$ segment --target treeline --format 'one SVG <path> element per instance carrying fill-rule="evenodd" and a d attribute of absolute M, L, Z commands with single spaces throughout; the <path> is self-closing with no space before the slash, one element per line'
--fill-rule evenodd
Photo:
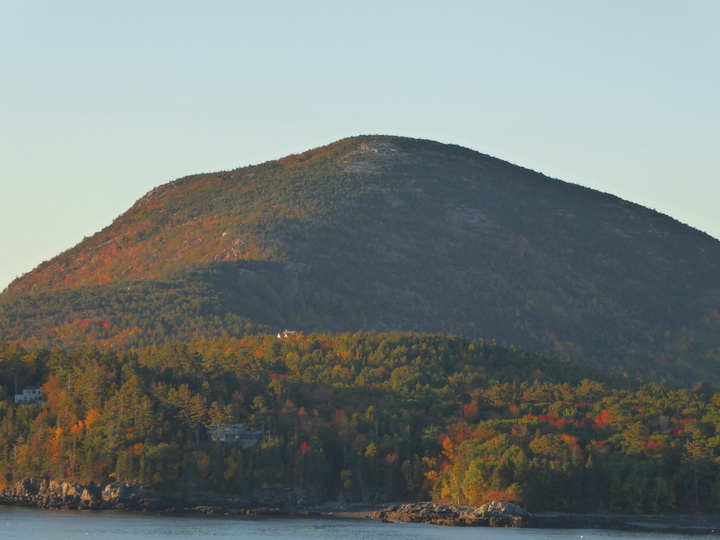
<path fill-rule="evenodd" d="M 347 500 L 433 499 L 456 504 L 477 504 L 494 499 L 514 500 L 532 510 L 580 510 L 638 512 L 712 511 L 720 510 L 720 395 L 704 385 L 691 390 L 612 379 L 588 368 L 482 342 L 433 334 L 301 334 L 282 339 L 269 335 L 175 343 L 138 349 L 29 350 L 0 341 L 0 488 L 29 477 L 48 476 L 57 480 L 139 483 L 148 488 L 177 493 L 201 490 L 243 496 L 264 485 L 296 487 Z M 212 426 L 238 423 L 264 434 L 254 447 L 212 441 L 207 433 Z M 14 391 L 41 384 L 47 400 L 42 404 L 13 404 Z"/>

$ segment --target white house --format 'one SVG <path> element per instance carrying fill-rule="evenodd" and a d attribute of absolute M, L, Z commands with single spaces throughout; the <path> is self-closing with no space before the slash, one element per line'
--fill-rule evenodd
<path fill-rule="evenodd" d="M 15 403 L 36 403 L 40 404 L 44 402 L 44 394 L 42 389 L 38 387 L 31 386 L 31 387 L 24 388 L 20 394 L 15 394 Z"/>

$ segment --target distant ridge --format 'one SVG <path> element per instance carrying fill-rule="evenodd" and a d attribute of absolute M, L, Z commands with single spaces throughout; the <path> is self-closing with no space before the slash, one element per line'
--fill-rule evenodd
<path fill-rule="evenodd" d="M 294 330 L 338 332 L 364 330 L 434 332 L 494 339 L 501 343 L 653 379 L 720 382 L 720 242 L 669 217 L 610 195 L 557 180 L 459 146 L 393 136 L 360 136 L 259 165 L 219 173 L 188 176 L 152 190 L 106 228 L 13 282 L 0 297 L 0 337 L 30 345 L 136 346 L 194 337 Z"/>

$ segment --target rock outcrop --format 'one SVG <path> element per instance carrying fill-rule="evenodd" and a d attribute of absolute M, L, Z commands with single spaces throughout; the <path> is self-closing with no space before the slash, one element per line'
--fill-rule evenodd
<path fill-rule="evenodd" d="M 532 516 L 520 507 L 512 503 L 496 501 L 479 507 L 455 507 L 432 503 L 413 503 L 391 506 L 375 513 L 374 517 L 381 521 L 390 521 L 420 523 L 425 523 L 450 526 L 479 526 L 502 527 L 527 527 L 526 520 Z"/>
<path fill-rule="evenodd" d="M 0 505 L 12 505 L 60 509 L 111 509 L 120 510 L 180 512 L 211 514 L 272 515 L 292 513 L 292 509 L 317 505 L 322 499 L 321 494 L 304 490 L 271 486 L 265 486 L 256 490 L 246 498 L 196 492 L 181 494 L 162 494 L 148 490 L 137 484 L 119 483 L 108 484 L 59 482 L 45 478 L 38 479 L 26 479 L 5 490 L 0 491 Z"/>
<path fill-rule="evenodd" d="M 474 526 L 528 528 L 586 528 L 609 529 L 638 529 L 633 525 L 610 516 L 577 514 L 534 514 L 526 511 L 515 504 L 502 501 L 494 501 L 478 507 L 461 507 L 449 506 L 433 503 L 413 503 L 390 506 L 375 513 L 373 517 L 382 522 L 401 522 L 422 523 L 449 526 Z"/>
<path fill-rule="evenodd" d="M 26 479 L 5 490 L 0 491 L 0 504 L 29 506 L 43 508 L 70 509 L 124 509 L 147 510 L 158 508 L 163 506 L 159 497 L 144 490 L 139 486 L 119 483 L 102 486 L 93 482 L 84 484 L 79 483 L 59 482 L 44 478 L 42 479 Z"/>

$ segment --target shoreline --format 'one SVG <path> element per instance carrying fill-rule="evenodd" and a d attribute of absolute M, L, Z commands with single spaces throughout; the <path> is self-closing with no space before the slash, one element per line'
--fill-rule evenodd
<path fill-rule="evenodd" d="M 546 512 L 530 513 L 514 504 L 496 501 L 479 507 L 454 507 L 431 503 L 412 503 L 389 506 L 375 513 L 373 517 L 382 522 L 424 523 L 444 526 L 467 527 L 498 527 L 544 529 L 578 529 L 617 530 L 641 532 L 671 532 L 687 534 L 715 534 L 720 532 L 720 515 L 648 515 Z"/>
<path fill-rule="evenodd" d="M 706 534 L 720 534 L 720 515 L 643 515 L 621 514 L 545 513 L 532 514 L 532 519 L 508 521 L 501 519 L 490 520 L 486 523 L 440 522 L 433 520 L 405 520 L 380 517 L 386 505 L 348 505 L 294 508 L 249 507 L 245 508 L 199 505 L 195 506 L 175 505 L 152 509 L 136 508 L 123 506 L 83 507 L 53 506 L 17 503 L 7 503 L 2 501 L 0 507 L 21 507 L 34 509 L 103 512 L 143 513 L 161 516 L 166 515 L 193 516 L 213 518 L 222 517 L 269 517 L 295 519 L 311 518 L 328 519 L 372 520 L 379 523 L 413 523 L 449 527 L 467 527 L 482 528 L 487 527 L 582 530 L 618 530 L 636 532 L 654 532 L 697 535 Z M 413 504 L 431 504 L 427 503 L 408 503 Z"/>
<path fill-rule="evenodd" d="M 164 495 L 145 490 L 141 486 L 126 484 L 112 484 L 108 485 L 59 483 L 46 479 L 21 481 L 12 488 L 0 491 L 0 506 L 17 506 L 46 509 L 141 512 L 163 515 L 173 514 L 184 515 L 351 519 L 371 519 L 381 523 L 399 522 L 461 527 L 500 527 L 554 529 L 592 529 L 710 534 L 720 534 L 720 515 L 707 515 L 703 514 L 653 515 L 545 512 L 531 513 L 513 504 L 496 501 L 479 507 L 454 507 L 428 502 L 385 504 L 322 502 L 316 498 L 289 488 L 283 489 L 274 488 L 274 497 L 241 499 L 237 497 L 198 493 L 183 497 Z"/>

